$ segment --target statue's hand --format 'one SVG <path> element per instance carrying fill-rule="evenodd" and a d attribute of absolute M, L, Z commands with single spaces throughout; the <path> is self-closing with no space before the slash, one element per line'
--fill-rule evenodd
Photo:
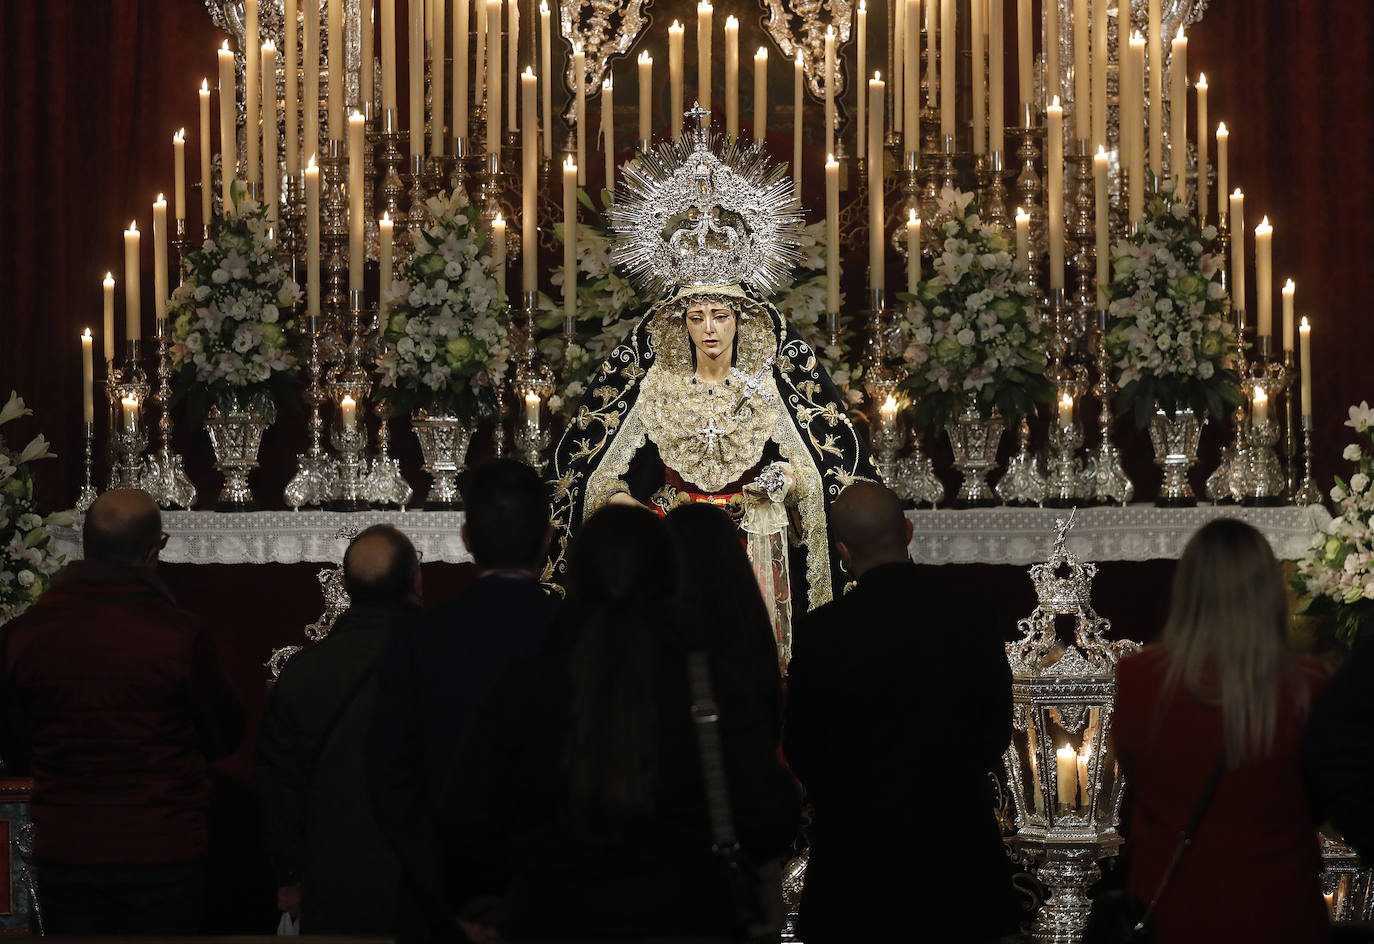
<path fill-rule="evenodd" d="M 607 505 L 616 505 L 641 508 L 648 507 L 636 500 L 631 494 L 623 492 L 617 492 L 608 498 L 606 502 Z"/>
<path fill-rule="evenodd" d="M 785 462 L 775 462 L 764 468 L 753 482 L 744 487 L 744 491 L 754 497 L 781 503 L 791 494 L 795 486 L 795 479 L 790 464 Z"/>

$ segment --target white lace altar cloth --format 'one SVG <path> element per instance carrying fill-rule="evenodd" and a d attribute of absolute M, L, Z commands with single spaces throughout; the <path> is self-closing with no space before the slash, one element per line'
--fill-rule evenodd
<path fill-rule="evenodd" d="M 214 564 L 267 563 L 338 563 L 351 534 L 376 523 L 391 523 L 407 533 L 426 561 L 464 562 L 472 560 L 461 539 L 462 512 L 402 511 L 329 512 L 325 511 L 220 513 L 205 511 L 163 511 L 163 527 L 170 539 L 160 558 L 167 563 Z M 1264 533 L 1280 560 L 1301 558 L 1314 535 L 1331 517 L 1322 506 L 1259 508 L 1205 505 L 1189 509 L 1162 509 L 1145 503 L 1119 507 L 1092 507 L 1078 510 L 1067 544 L 1081 559 L 1090 561 L 1176 559 L 1194 530 L 1216 517 L 1234 517 L 1247 521 Z M 915 528 L 909 552 L 919 564 L 977 563 L 1023 565 L 1043 560 L 1052 543 L 1055 520 L 1069 515 L 1068 509 L 1006 508 L 908 511 Z M 80 556 L 79 528 L 54 529 L 58 550 L 72 558 Z"/>

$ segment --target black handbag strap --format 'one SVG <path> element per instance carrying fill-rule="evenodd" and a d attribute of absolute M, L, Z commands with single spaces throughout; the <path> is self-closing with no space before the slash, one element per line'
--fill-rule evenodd
<path fill-rule="evenodd" d="M 689 691 L 692 699 L 691 712 L 700 758 L 713 846 L 717 855 L 728 858 L 737 853 L 739 849 L 729 798 L 719 727 L 719 709 L 714 697 L 707 655 L 702 649 L 687 653 Z"/>
<path fill-rule="evenodd" d="M 314 744 L 306 770 L 308 777 L 313 778 L 321 759 L 344 717 L 360 696 L 367 685 L 378 673 L 380 659 L 375 659 L 371 665 L 357 677 L 338 704 L 333 714 Z"/>
<path fill-rule="evenodd" d="M 1192 843 L 1198 828 L 1215 794 L 1226 768 L 1226 758 L 1223 752 L 1211 774 L 1202 794 L 1192 813 L 1188 822 L 1180 834 L 1180 838 L 1151 900 L 1136 927 L 1137 931 L 1143 930 L 1156 908 L 1161 897 L 1171 880 L 1183 856 Z"/>

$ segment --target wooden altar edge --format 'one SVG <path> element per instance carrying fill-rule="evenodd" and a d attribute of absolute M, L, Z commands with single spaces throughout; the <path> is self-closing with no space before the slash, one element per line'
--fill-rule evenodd
<path fill-rule="evenodd" d="M 389 523 L 406 532 L 427 561 L 468 562 L 472 559 L 461 539 L 462 512 L 398 511 L 331 512 L 327 511 L 219 513 L 211 511 L 164 511 L 163 527 L 170 537 L 160 559 L 175 564 L 248 564 L 339 563 L 350 535 L 374 524 Z M 1078 509 L 1068 546 L 1085 561 L 1139 561 L 1177 558 L 1191 535 L 1204 523 L 1221 516 L 1246 520 L 1265 534 L 1279 559 L 1300 559 L 1331 517 L 1323 506 L 1262 508 L 1205 505 L 1188 509 L 1163 509 L 1146 504 Z M 939 509 L 906 512 L 915 527 L 910 549 L 913 560 L 922 564 L 988 564 L 1025 565 L 1044 560 L 1050 552 L 1055 521 L 1070 514 L 1067 509 L 997 507 L 965 510 Z M 80 557 L 80 527 L 53 529 L 57 549 L 71 558 Z"/>

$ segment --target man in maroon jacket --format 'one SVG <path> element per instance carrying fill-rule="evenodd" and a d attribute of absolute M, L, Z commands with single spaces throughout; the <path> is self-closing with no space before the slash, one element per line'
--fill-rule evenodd
<path fill-rule="evenodd" d="M 142 490 L 115 490 L 102 495 L 89 509 L 83 528 L 84 559 L 68 564 L 35 606 L 5 627 L 0 640 L 0 753 L 11 768 L 34 776 L 33 813 L 40 902 L 50 934 L 195 933 L 204 901 L 210 761 L 232 752 L 242 735 L 243 717 L 219 667 L 211 642 L 192 615 L 180 609 L 156 573 L 157 557 L 166 540 L 157 506 Z"/>

